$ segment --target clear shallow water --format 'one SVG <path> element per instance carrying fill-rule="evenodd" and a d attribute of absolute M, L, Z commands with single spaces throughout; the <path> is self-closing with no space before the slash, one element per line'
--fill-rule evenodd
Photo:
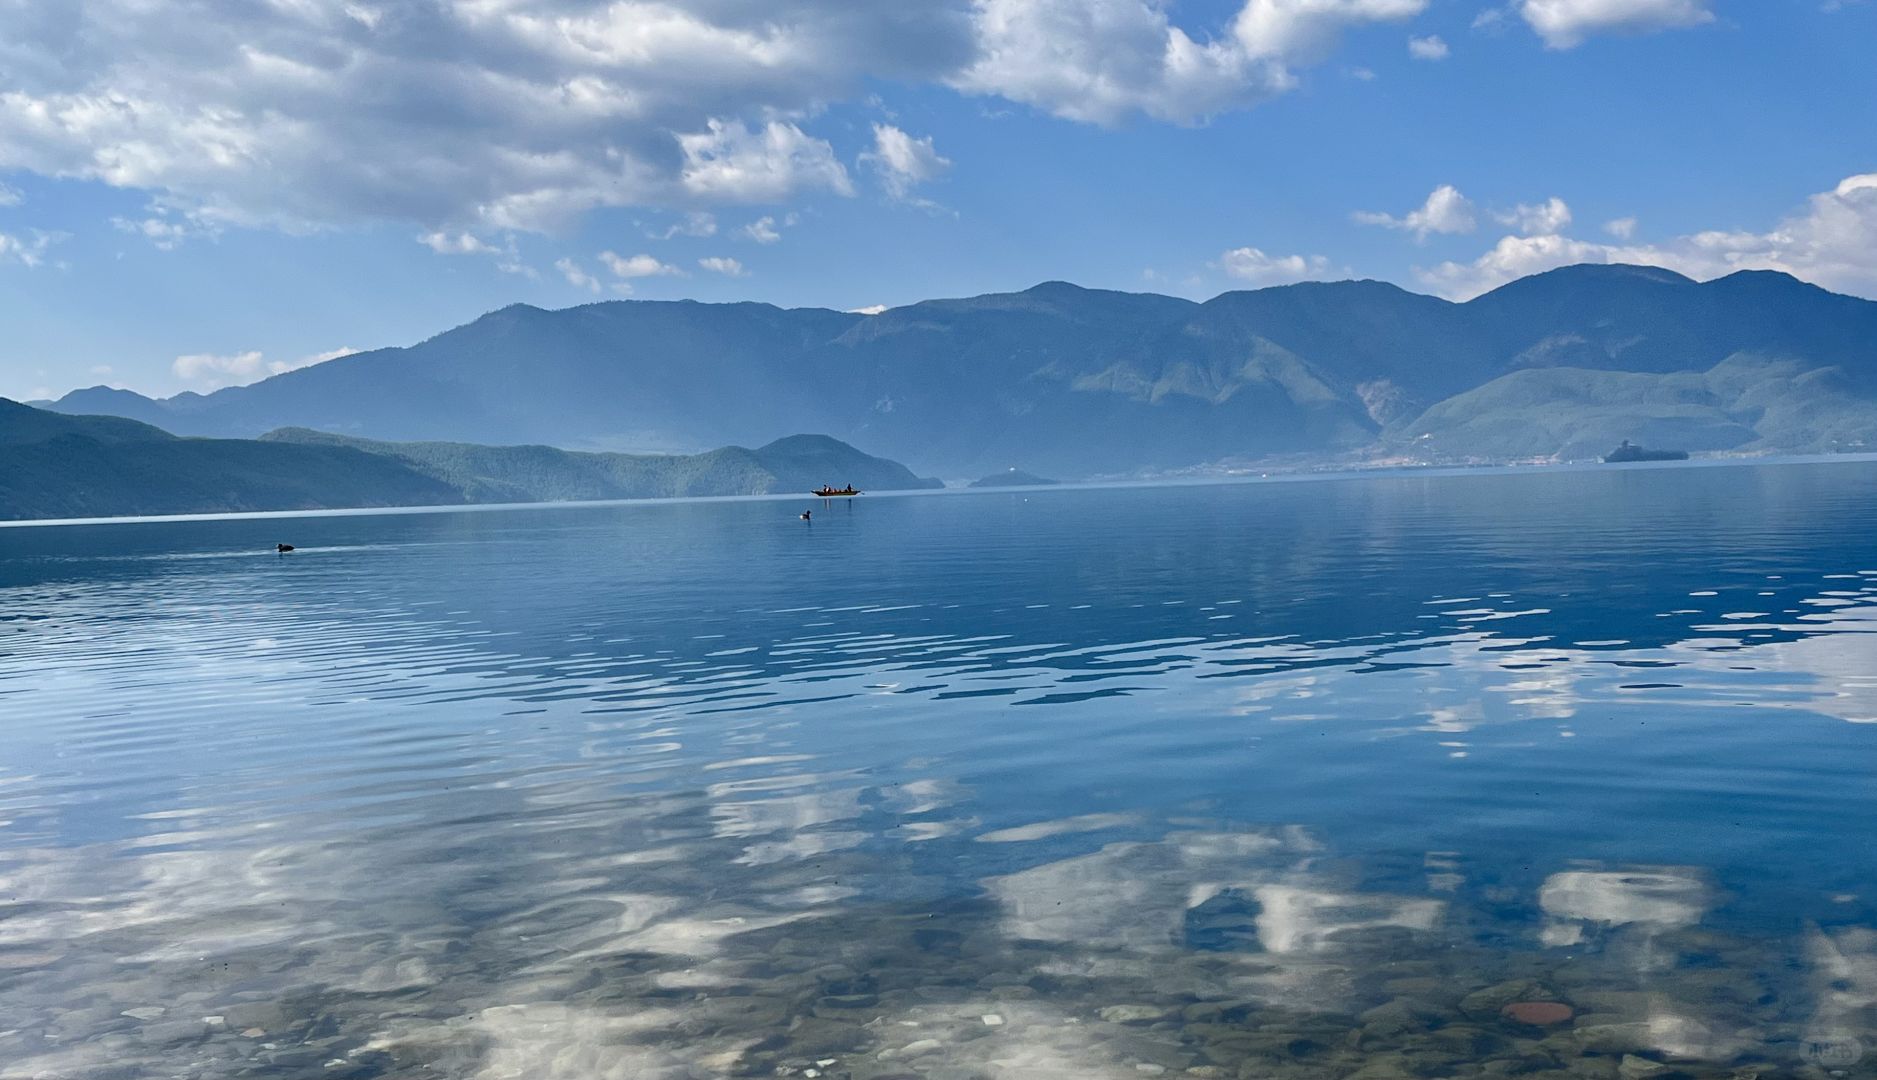
<path fill-rule="evenodd" d="M 1695 1076 L 1856 1074 L 1877 1013 L 1877 638 L 1877 464 L 1834 464 L 1354 479 L 1231 486 L 863 499 L 800 523 L 790 502 L 735 502 L 0 530 L 0 1077 L 913 1077 L 1649 1075 L 1655 1061 Z M 1504 1004 L 1566 1002 L 1572 1019 L 1540 1028 L 1505 1019 Z"/>

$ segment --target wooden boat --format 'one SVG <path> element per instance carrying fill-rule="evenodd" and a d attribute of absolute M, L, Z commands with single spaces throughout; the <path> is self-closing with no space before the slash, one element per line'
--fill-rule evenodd
<path fill-rule="evenodd" d="M 850 485 L 843 488 L 824 487 L 814 490 L 811 494 L 823 498 L 856 496 L 864 493 Z"/>

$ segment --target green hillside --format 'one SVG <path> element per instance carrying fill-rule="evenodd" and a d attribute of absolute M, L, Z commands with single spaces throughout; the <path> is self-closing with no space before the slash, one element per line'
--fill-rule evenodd
<path fill-rule="evenodd" d="M 458 503 L 465 500 L 458 490 L 397 461 L 346 447 L 259 443 L 252 440 L 179 438 L 145 424 L 113 417 L 63 416 L 0 399 L 0 520 Z"/>
<path fill-rule="evenodd" d="M 866 490 L 900 490 L 942 486 L 935 480 L 923 480 L 895 462 L 873 457 L 825 436 L 793 436 L 754 450 L 734 446 L 698 455 L 635 455 L 568 452 L 540 446 L 491 447 L 457 443 L 381 443 L 291 428 L 254 440 L 179 437 L 141 422 L 110 416 L 67 416 L 0 399 L 0 520 L 511 502 L 563 501 L 805 492 L 821 482 L 854 483 Z"/>
<path fill-rule="evenodd" d="M 1602 455 L 1625 438 L 1650 446 L 1700 451 L 1783 452 L 1841 452 L 1877 448 L 1877 400 L 1837 367 L 1812 367 L 1802 360 L 1771 359 L 1742 352 L 1703 372 L 1642 373 L 1560 367 L 1520 370 L 1445 400 L 1387 434 L 1392 443 L 1430 457 L 1488 456 L 1586 458 Z"/>
<path fill-rule="evenodd" d="M 754 450 L 732 446 L 696 455 L 645 455 L 568 451 L 538 445 L 501 447 L 449 442 L 394 443 L 360 439 L 291 427 L 262 436 L 265 443 L 345 447 L 394 459 L 457 490 L 470 502 L 564 501 L 694 496 L 753 495 L 808 491 L 824 483 L 852 483 L 866 491 L 907 490 L 941 487 L 941 481 L 920 478 L 898 463 L 868 455 L 827 436 L 801 435 L 781 439 Z"/>

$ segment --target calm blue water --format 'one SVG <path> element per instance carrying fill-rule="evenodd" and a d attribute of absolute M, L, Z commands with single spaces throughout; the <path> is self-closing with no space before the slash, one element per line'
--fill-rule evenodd
<path fill-rule="evenodd" d="M 858 500 L 797 521 L 797 502 L 751 501 L 0 529 L 0 1077 L 971 1077 L 1645 1075 L 1660 1061 L 1693 1075 L 1857 1073 L 1877 1015 L 1877 463 L 1842 463 L 1357 478 L 1164 489 L 1058 490 Z M 1542 1027 L 1506 1019 L 1503 1005 L 1559 1001 L 1572 1016 Z"/>

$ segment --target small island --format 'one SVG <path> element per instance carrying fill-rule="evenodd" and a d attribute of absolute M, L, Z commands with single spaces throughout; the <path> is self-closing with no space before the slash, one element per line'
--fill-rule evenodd
<path fill-rule="evenodd" d="M 968 487 L 977 488 L 1032 486 L 1045 486 L 1057 484 L 1057 480 L 1041 477 L 1013 467 L 1003 472 L 993 474 L 972 482 Z"/>
<path fill-rule="evenodd" d="M 1620 462 L 1687 462 L 1687 451 L 1653 451 L 1624 439 L 1624 444 L 1603 456 L 1603 460 L 1609 464 L 1620 464 Z"/>

